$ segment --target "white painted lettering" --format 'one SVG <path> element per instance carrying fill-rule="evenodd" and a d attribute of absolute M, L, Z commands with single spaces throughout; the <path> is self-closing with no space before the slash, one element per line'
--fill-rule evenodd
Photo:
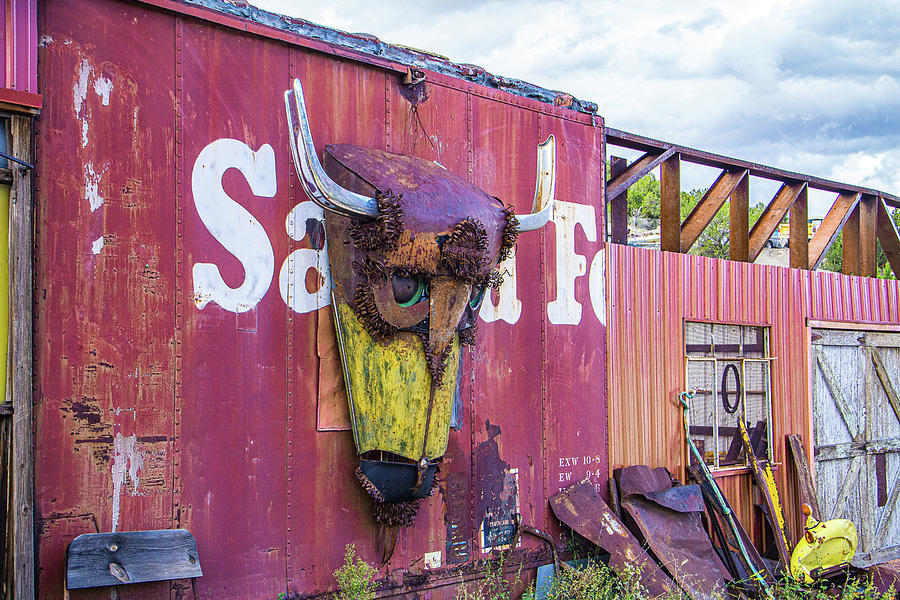
<path fill-rule="evenodd" d="M 589 292 L 594 313 L 600 323 L 605 326 L 606 322 L 606 277 L 605 248 L 598 251 L 591 264 L 589 276 Z"/>
<path fill-rule="evenodd" d="M 594 206 L 590 205 L 573 203 L 557 200 L 554 207 L 553 218 L 556 235 L 556 279 L 557 283 L 556 298 L 546 306 L 549 323 L 578 325 L 581 321 L 582 307 L 575 297 L 575 280 L 586 273 L 586 257 L 575 253 L 575 230 L 580 225 L 588 241 L 597 242 L 597 232 Z"/>
<path fill-rule="evenodd" d="M 274 150 L 266 143 L 256 153 L 246 144 L 238 140 L 223 138 L 210 143 L 201 151 L 194 164 L 192 175 L 192 191 L 197 212 L 210 233 L 233 255 L 240 261 L 244 269 L 244 282 L 236 288 L 229 287 L 222 278 L 218 267 L 211 263 L 198 263 L 193 266 L 194 293 L 196 306 L 202 310 L 210 302 L 215 302 L 228 311 L 239 313 L 252 310 L 269 289 L 274 272 L 274 251 L 264 228 L 254 216 L 226 194 L 222 186 L 222 177 L 229 168 L 236 168 L 243 174 L 255 196 L 274 197 L 276 192 L 276 174 Z"/>
<path fill-rule="evenodd" d="M 482 320 L 488 323 L 501 320 L 513 325 L 519 320 L 522 310 L 522 303 L 517 297 L 516 252 L 514 247 L 509 257 L 499 264 L 498 268 L 503 280 L 497 293 L 499 302 L 495 305 L 492 300 L 492 294 L 488 295 L 482 305 L 479 315 Z"/>
<path fill-rule="evenodd" d="M 279 288 L 281 296 L 289 308 L 299 313 L 307 313 L 331 304 L 331 276 L 327 252 L 327 238 L 321 249 L 305 248 L 297 249 L 290 254 L 282 265 L 279 276 Z M 305 201 L 300 203 L 291 210 L 286 219 L 287 234 L 295 241 L 302 241 L 307 235 L 307 223 L 310 218 L 319 222 L 324 230 L 324 210 L 312 201 Z M 308 291 L 306 284 L 306 276 L 310 269 L 316 270 L 319 287 L 315 292 Z"/>

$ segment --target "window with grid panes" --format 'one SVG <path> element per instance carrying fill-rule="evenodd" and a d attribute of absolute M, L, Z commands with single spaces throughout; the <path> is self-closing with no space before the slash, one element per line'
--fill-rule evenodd
<path fill-rule="evenodd" d="M 771 437 L 771 392 L 769 342 L 768 327 L 713 323 L 685 322 L 685 348 L 687 389 L 697 389 L 688 414 L 689 434 L 708 464 L 715 469 L 746 465 L 739 425 L 741 418 L 746 426 L 754 453 L 757 457 L 770 459 Z"/>

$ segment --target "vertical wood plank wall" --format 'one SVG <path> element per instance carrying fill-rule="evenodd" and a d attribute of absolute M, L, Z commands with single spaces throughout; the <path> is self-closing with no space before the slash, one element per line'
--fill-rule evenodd
<path fill-rule="evenodd" d="M 32 172 L 19 168 L 12 164 L 13 179 L 10 197 L 10 261 L 9 276 L 11 331 L 10 363 L 12 368 L 8 378 L 13 406 L 12 493 L 10 512 L 13 520 L 13 564 L 14 598 L 24 600 L 34 597 L 33 457 L 32 395 Z M 12 154 L 26 162 L 32 162 L 32 117 L 14 116 L 11 120 Z"/>

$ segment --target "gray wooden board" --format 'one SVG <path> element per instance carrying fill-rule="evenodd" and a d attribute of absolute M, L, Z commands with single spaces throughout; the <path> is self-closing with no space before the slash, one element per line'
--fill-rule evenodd
<path fill-rule="evenodd" d="M 859 536 L 857 555 L 860 559 L 880 554 L 900 544 L 900 519 L 895 514 L 895 507 L 900 499 L 900 366 L 900 333 L 813 329 L 812 384 L 815 483 L 822 518 L 848 518 L 856 525 Z"/>
<path fill-rule="evenodd" d="M 89 534 L 80 535 L 71 542 L 67 550 L 66 585 L 67 589 L 74 589 L 135 583 L 201 577 L 202 573 L 195 539 L 189 531 L 182 529 Z"/>
<path fill-rule="evenodd" d="M 810 467 L 803 446 L 802 437 L 798 434 L 790 434 L 787 437 L 789 447 L 798 477 L 798 482 L 800 501 L 809 505 L 815 518 L 820 520 L 822 517 L 819 507 L 815 486 L 812 479 Z"/>

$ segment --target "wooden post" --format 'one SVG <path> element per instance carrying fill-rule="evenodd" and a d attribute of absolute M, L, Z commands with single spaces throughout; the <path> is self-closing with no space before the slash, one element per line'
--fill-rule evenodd
<path fill-rule="evenodd" d="M 611 233 L 611 242 L 619 244 L 627 244 L 628 228 L 627 189 L 615 197 L 609 199 L 610 209 Z M 616 176 L 623 172 L 627 167 L 627 159 L 620 157 L 612 156 L 610 159 L 610 172 L 608 180 L 614 180 Z"/>
<path fill-rule="evenodd" d="M 680 154 L 675 154 L 660 164 L 660 194 L 661 230 L 661 251 L 680 252 L 681 248 L 680 185 Z"/>
<path fill-rule="evenodd" d="M 11 162 L 13 174 L 10 202 L 10 265 L 9 269 L 11 316 L 11 372 L 9 376 L 13 408 L 13 491 L 10 510 L 13 520 L 13 586 L 15 600 L 30 600 L 34 598 L 33 455 L 32 424 L 32 173 Z M 26 162 L 32 162 L 32 117 L 14 116 L 11 120 L 12 154 Z"/>
<path fill-rule="evenodd" d="M 878 208 L 877 203 L 878 197 L 870 195 L 862 195 L 859 207 L 860 213 L 859 232 L 859 275 L 867 277 L 876 277 L 876 245 Z"/>
<path fill-rule="evenodd" d="M 749 176 L 745 176 L 732 192 L 730 199 L 730 259 L 736 261 L 747 262 L 749 258 Z"/>
<path fill-rule="evenodd" d="M 791 208 L 789 216 L 789 225 L 790 267 L 795 268 L 807 269 L 809 264 L 808 208 L 808 188 L 804 186 Z"/>
<path fill-rule="evenodd" d="M 854 209 L 847 220 L 842 229 L 842 273 L 849 275 L 860 275 L 860 208 L 858 204 Z"/>

